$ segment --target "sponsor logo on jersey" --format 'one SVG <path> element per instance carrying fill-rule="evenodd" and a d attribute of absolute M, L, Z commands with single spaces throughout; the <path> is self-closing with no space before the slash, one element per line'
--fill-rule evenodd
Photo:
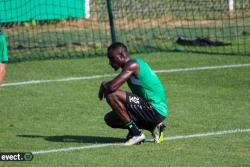
<path fill-rule="evenodd" d="M 135 104 L 139 104 L 139 98 L 137 97 L 133 97 L 129 96 L 129 101 L 135 103 Z"/>

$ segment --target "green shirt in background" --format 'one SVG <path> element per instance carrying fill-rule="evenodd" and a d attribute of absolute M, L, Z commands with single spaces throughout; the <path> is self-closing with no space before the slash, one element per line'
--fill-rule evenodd
<path fill-rule="evenodd" d="M 152 105 L 156 111 L 160 113 L 162 116 L 167 117 L 168 113 L 168 109 L 167 105 L 166 98 L 165 90 L 159 78 L 158 77 L 152 70 L 146 62 L 139 58 L 137 58 L 131 59 L 135 61 L 139 64 L 139 72 L 137 76 L 131 76 L 127 82 L 129 87 L 133 93 L 139 96 L 144 99 Z"/>
<path fill-rule="evenodd" d="M 8 53 L 6 39 L 4 34 L 2 30 L 0 28 L 0 62 L 8 62 Z"/>

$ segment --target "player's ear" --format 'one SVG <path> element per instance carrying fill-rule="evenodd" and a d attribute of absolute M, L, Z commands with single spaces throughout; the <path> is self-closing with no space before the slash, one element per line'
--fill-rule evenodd
<path fill-rule="evenodd" d="M 122 59 L 126 58 L 126 54 L 123 52 L 121 52 L 120 55 Z"/>

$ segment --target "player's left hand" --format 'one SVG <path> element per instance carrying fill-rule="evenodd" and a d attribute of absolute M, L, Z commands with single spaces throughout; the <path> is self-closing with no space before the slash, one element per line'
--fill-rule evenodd
<path fill-rule="evenodd" d="M 102 100 L 104 96 L 104 99 L 107 91 L 107 81 L 103 81 L 100 86 L 99 92 L 99 96 L 98 94 L 100 100 Z"/>

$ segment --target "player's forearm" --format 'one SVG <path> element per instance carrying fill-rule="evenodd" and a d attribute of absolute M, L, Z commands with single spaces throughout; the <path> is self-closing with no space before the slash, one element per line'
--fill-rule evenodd
<path fill-rule="evenodd" d="M 110 81 L 106 82 L 103 82 L 103 86 L 106 94 L 113 92 L 114 92 L 119 89 L 119 87 L 122 85 L 118 83 L 113 80 Z"/>

